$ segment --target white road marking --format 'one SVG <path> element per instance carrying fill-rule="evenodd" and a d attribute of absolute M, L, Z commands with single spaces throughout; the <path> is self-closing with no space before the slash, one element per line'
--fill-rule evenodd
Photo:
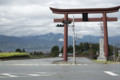
<path fill-rule="evenodd" d="M 30 76 L 51 76 L 51 74 L 46 74 L 48 73 L 44 74 L 43 73 L 41 74 L 27 74 Z"/>
<path fill-rule="evenodd" d="M 18 76 L 7 73 L 2 73 L 2 75 L 12 77 L 18 77 Z"/>
<path fill-rule="evenodd" d="M 56 66 L 58 64 L 10 64 L 8 65 L 19 66 Z"/>
<path fill-rule="evenodd" d="M 46 76 L 51 76 L 57 74 L 54 72 L 34 72 L 30 74 L 29 73 L 23 74 L 25 73 L 0 73 L 0 78 L 6 78 L 10 77 L 12 78 L 15 77 L 13 78 L 18 77 L 28 77 L 32 76 L 33 77 Z M 16 75 L 13 75 L 14 74 Z M 23 75 L 25 76 L 22 76 Z"/>
<path fill-rule="evenodd" d="M 18 66 L 52 66 L 61 65 L 65 66 L 63 65 L 74 65 L 72 64 L 29 64 L 25 63 L 27 64 L 9 64 L 7 65 Z M 89 65 L 87 64 L 74 64 L 77 65 Z"/>
<path fill-rule="evenodd" d="M 34 72 L 42 76 L 51 76 L 56 74 L 58 73 L 52 72 Z"/>
<path fill-rule="evenodd" d="M 53 72 L 35 72 L 30 74 L 24 74 L 24 76 L 21 76 L 21 74 L 23 75 L 23 73 L 20 73 L 18 74 L 18 73 L 13 73 L 17 75 L 10 74 L 10 73 L 0 73 L 0 78 L 7 78 L 7 77 L 11 77 L 12 78 L 12 77 L 30 77 L 30 76 L 33 76 L 33 77 L 38 77 L 38 76 L 51 76 L 57 74 Z"/>
<path fill-rule="evenodd" d="M 39 64 L 12 64 L 10 65 L 22 66 L 39 66 Z"/>
<path fill-rule="evenodd" d="M 87 64 L 82 64 L 85 65 L 89 65 Z"/>
<path fill-rule="evenodd" d="M 110 71 L 105 71 L 103 72 L 112 76 L 117 76 L 119 75 Z"/>
<path fill-rule="evenodd" d="M 27 74 L 30 76 L 41 76 L 38 74 Z"/>

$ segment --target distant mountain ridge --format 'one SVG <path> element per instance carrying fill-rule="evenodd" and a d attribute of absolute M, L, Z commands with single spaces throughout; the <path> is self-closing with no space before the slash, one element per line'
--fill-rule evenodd
<path fill-rule="evenodd" d="M 63 46 L 63 42 L 58 40 L 64 38 L 64 35 L 60 33 L 58 34 L 49 33 L 44 35 L 30 36 L 16 37 L 10 36 L 6 36 L 0 35 L 0 50 L 3 51 L 7 51 L 5 52 L 10 51 L 14 51 L 18 48 L 22 48 L 20 49 L 24 48 L 27 49 L 25 50 L 29 52 L 32 51 L 50 51 L 51 48 L 55 45 L 57 45 L 61 47 Z M 97 43 L 99 42 L 99 38 L 101 37 L 91 36 L 85 36 L 79 39 L 76 39 L 76 44 L 79 44 L 81 42 L 86 42 Z M 119 45 L 120 41 L 120 36 L 116 36 L 114 37 L 110 37 L 109 39 L 109 43 L 113 45 L 113 44 L 115 45 Z M 72 45 L 72 36 L 69 36 L 68 39 L 68 45 Z"/>
<path fill-rule="evenodd" d="M 6 36 L 0 35 L 0 50 L 3 51 L 14 51 L 18 48 L 22 48 L 20 49 L 24 48 L 28 51 L 42 51 L 40 50 L 46 51 L 50 50 L 52 46 L 53 47 L 55 45 L 57 45 L 62 46 L 62 42 L 59 42 L 58 40 L 59 38 L 63 38 L 63 35 L 61 34 L 57 34 L 49 33 L 49 34 L 34 36 L 26 36 L 20 37 Z"/>

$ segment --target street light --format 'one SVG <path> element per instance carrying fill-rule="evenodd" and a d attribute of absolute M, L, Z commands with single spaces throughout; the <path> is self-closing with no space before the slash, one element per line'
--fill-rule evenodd
<path fill-rule="evenodd" d="M 62 23 L 66 24 L 70 24 L 72 22 L 68 20 L 63 20 Z"/>

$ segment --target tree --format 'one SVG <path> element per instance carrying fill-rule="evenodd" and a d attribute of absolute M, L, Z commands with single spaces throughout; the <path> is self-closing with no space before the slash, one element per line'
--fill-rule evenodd
<path fill-rule="evenodd" d="M 73 51 L 73 46 L 71 44 L 68 48 L 68 53 L 72 53 Z"/>
<path fill-rule="evenodd" d="M 14 51 L 16 52 L 22 52 L 21 49 L 20 50 L 19 48 Z"/>
<path fill-rule="evenodd" d="M 41 51 L 40 50 L 39 55 L 43 55 L 43 52 Z"/>
<path fill-rule="evenodd" d="M 26 52 L 24 48 L 23 48 L 22 52 L 25 53 Z"/>
<path fill-rule="evenodd" d="M 59 54 L 59 47 L 57 46 L 53 46 L 51 50 L 51 56 L 54 57 L 58 56 Z"/>
<path fill-rule="evenodd" d="M 34 55 L 37 55 L 37 53 L 38 52 L 34 51 Z"/>
<path fill-rule="evenodd" d="M 63 52 L 63 47 L 62 45 L 61 52 L 62 54 Z"/>
<path fill-rule="evenodd" d="M 88 43 L 84 43 L 84 50 L 87 51 L 88 51 L 89 47 L 89 43 L 87 42 Z"/>
<path fill-rule="evenodd" d="M 109 55 L 108 56 L 114 55 L 113 54 L 113 46 L 109 45 L 108 46 Z"/>
<path fill-rule="evenodd" d="M 79 48 L 83 53 L 84 50 L 84 44 L 82 43 L 80 43 Z"/>

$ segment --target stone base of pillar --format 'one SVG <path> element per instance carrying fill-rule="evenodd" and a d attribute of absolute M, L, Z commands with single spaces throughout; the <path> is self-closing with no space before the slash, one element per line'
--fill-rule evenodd
<path fill-rule="evenodd" d="M 103 56 L 99 56 L 97 59 L 97 61 L 106 61 L 106 57 Z"/>

